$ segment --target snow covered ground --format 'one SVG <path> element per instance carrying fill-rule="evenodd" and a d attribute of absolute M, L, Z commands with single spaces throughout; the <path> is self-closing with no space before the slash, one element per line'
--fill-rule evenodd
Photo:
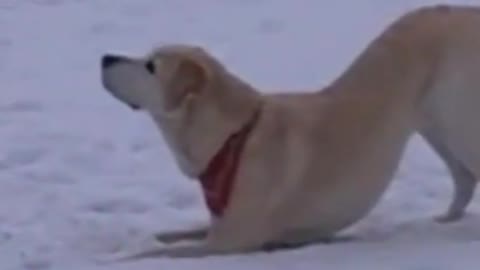
<path fill-rule="evenodd" d="M 432 217 L 443 212 L 451 198 L 451 183 L 444 166 L 418 136 L 413 138 L 393 184 L 374 212 L 350 230 L 361 241 L 325 246 L 320 245 L 279 253 L 180 260 L 159 259 L 107 266 L 96 265 L 92 258 L 140 245 L 154 233 L 180 227 L 187 228 L 206 222 L 207 217 L 198 186 L 180 175 L 157 130 L 145 115 L 133 113 L 105 92 L 99 82 L 99 56 L 106 51 L 142 53 L 156 44 L 167 42 L 194 42 L 204 45 L 238 74 L 266 91 L 288 91 L 319 88 L 337 76 L 372 38 L 389 22 L 408 9 L 435 1 L 407 0 L 398 1 L 366 0 L 359 1 L 271 0 L 0 0 L 0 194 L 0 270 L 123 269 L 290 269 L 398 269 L 418 270 L 478 269 L 480 246 L 480 193 L 469 209 L 471 214 L 457 224 L 439 225 L 432 221 Z"/>

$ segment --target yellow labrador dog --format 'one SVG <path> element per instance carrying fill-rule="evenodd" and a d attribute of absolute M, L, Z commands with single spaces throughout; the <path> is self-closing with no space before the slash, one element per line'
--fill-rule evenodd
<path fill-rule="evenodd" d="M 217 59 L 201 47 L 181 44 L 161 46 L 146 56 L 138 58 L 108 54 L 102 57 L 102 83 L 111 94 L 131 107 L 148 112 L 161 131 L 182 172 L 188 177 L 200 180 L 206 203 L 213 217 L 210 227 L 191 231 L 166 233 L 156 236 L 159 240 L 170 243 L 153 250 L 132 254 L 129 259 L 158 256 L 191 257 L 255 251 L 267 247 L 294 246 L 328 239 L 366 215 L 378 201 L 390 183 L 410 136 L 417 131 L 427 140 L 448 166 L 455 184 L 454 198 L 447 213 L 438 219 L 445 221 L 459 220 L 471 199 L 480 173 L 480 65 L 480 10 L 472 7 L 437 6 L 418 9 L 405 14 L 375 39 L 344 73 L 325 89 L 314 92 L 266 95 L 232 73 Z M 181 240 L 199 240 L 189 244 L 173 243 Z"/>

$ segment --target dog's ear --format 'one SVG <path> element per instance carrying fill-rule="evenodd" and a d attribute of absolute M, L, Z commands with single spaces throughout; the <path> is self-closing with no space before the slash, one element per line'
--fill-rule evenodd
<path fill-rule="evenodd" d="M 179 61 L 176 72 L 174 77 L 176 81 L 177 90 L 185 94 L 191 93 L 196 94 L 202 91 L 205 87 L 207 83 L 208 78 L 207 74 L 207 70 L 203 63 L 198 60 L 191 57 L 182 57 Z"/>
<path fill-rule="evenodd" d="M 207 84 L 208 80 L 208 74 L 205 65 L 198 60 L 190 56 L 181 56 L 177 61 L 169 84 L 168 91 L 165 92 L 165 106 L 168 111 L 177 107 L 189 96 L 191 97 L 200 94 Z"/>

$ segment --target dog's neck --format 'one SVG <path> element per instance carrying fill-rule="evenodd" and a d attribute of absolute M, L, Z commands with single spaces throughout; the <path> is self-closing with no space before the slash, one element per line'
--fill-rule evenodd
<path fill-rule="evenodd" d="M 229 202 L 234 186 L 235 177 L 240 161 L 242 152 L 251 132 L 254 128 L 257 122 L 261 112 L 261 105 L 254 113 L 246 124 L 238 131 L 230 135 L 218 152 L 213 157 L 208 164 L 207 168 L 201 174 L 199 178 L 205 200 L 208 208 L 211 214 L 216 217 L 221 217 Z"/>
<path fill-rule="evenodd" d="M 227 139 L 234 133 L 241 129 L 250 119 L 263 100 L 262 95 L 255 89 L 234 76 L 228 74 L 228 80 L 219 80 L 212 84 L 210 91 L 205 91 L 208 95 L 196 97 L 192 102 L 187 100 L 178 108 L 174 111 L 155 113 L 150 113 L 159 127 L 168 146 L 175 158 L 177 164 L 184 175 L 192 179 L 197 179 L 202 172 L 206 170 L 209 162 L 220 150 Z"/>

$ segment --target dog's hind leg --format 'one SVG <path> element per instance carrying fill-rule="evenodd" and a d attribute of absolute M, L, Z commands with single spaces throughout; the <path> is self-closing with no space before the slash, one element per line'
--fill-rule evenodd
<path fill-rule="evenodd" d="M 448 169 L 454 182 L 454 197 L 447 212 L 443 215 L 437 217 L 436 220 L 443 223 L 448 222 L 456 221 L 462 218 L 465 212 L 465 209 L 471 201 L 474 194 L 477 183 L 477 180 L 472 172 L 458 159 L 454 155 L 448 148 L 448 147 L 438 135 L 433 130 L 425 129 L 420 132 L 436 153 L 441 157 Z"/>

